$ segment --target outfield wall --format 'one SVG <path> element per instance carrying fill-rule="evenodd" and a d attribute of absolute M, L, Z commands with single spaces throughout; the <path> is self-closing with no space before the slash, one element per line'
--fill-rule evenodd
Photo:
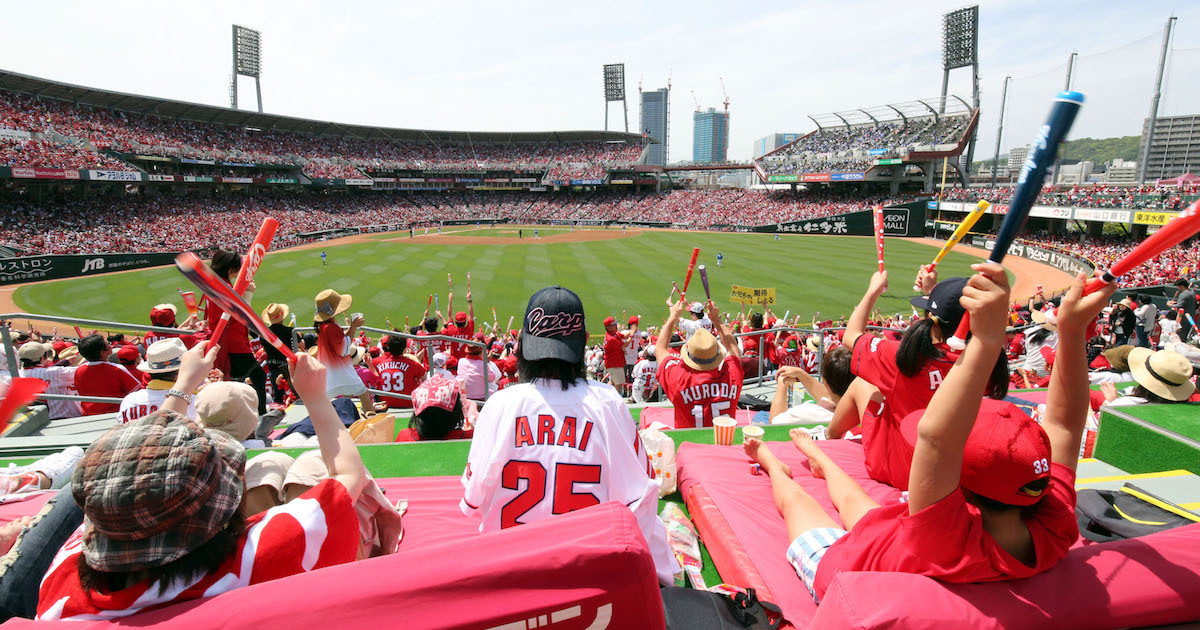
<path fill-rule="evenodd" d="M 790 233 L 855 236 L 874 236 L 873 213 L 872 209 L 855 212 L 811 219 L 751 227 L 752 231 L 762 233 Z M 883 208 L 884 224 L 884 235 L 895 237 L 925 237 L 926 202 L 911 202 L 911 203 Z"/>
<path fill-rule="evenodd" d="M 69 278 L 167 265 L 172 264 L 177 254 L 172 252 L 164 253 L 127 253 L 105 254 L 51 255 L 0 259 L 0 285 L 18 284 L 37 281 Z"/>

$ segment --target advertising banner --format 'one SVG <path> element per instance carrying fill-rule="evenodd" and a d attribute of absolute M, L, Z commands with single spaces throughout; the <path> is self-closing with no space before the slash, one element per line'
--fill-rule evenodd
<path fill-rule="evenodd" d="M 879 155 L 883 154 L 887 152 L 887 149 L 872 149 L 867 151 L 868 156 L 869 155 Z"/>
<path fill-rule="evenodd" d="M 11 170 L 13 178 L 44 179 L 75 180 L 80 179 L 80 173 L 76 170 L 70 170 L 47 168 L 37 168 L 17 167 L 13 166 Z"/>
<path fill-rule="evenodd" d="M 27 140 L 31 138 L 31 134 L 27 131 L 3 128 L 0 128 L 0 139 Z"/>
<path fill-rule="evenodd" d="M 183 181 L 174 175 L 148 174 L 147 177 L 149 182 L 170 182 Z"/>
<path fill-rule="evenodd" d="M 785 174 L 783 175 L 771 175 L 767 178 L 769 182 L 787 183 L 798 182 L 798 176 L 793 174 Z"/>
<path fill-rule="evenodd" d="M 253 183 L 255 179 L 246 177 L 221 177 L 220 180 L 223 183 L 246 184 Z"/>
<path fill-rule="evenodd" d="M 185 163 L 205 165 L 215 165 L 215 160 L 202 160 L 187 158 L 180 158 L 180 162 Z"/>
<path fill-rule="evenodd" d="M 862 181 L 865 177 L 865 173 L 835 173 L 830 175 L 830 181 Z"/>
<path fill-rule="evenodd" d="M 455 178 L 455 182 L 464 183 L 476 183 L 481 182 L 481 178 Z"/>
<path fill-rule="evenodd" d="M 376 177 L 372 179 L 376 183 L 394 183 L 398 180 L 396 178 L 388 177 Z"/>
<path fill-rule="evenodd" d="M 396 178 L 396 182 L 407 183 L 425 183 L 425 178 L 402 177 L 400 178 Z"/>
<path fill-rule="evenodd" d="M 514 183 L 537 183 L 539 180 L 536 178 L 513 178 L 510 180 Z"/>
<path fill-rule="evenodd" d="M 807 182 L 823 182 L 831 180 L 831 175 L 828 173 L 811 173 L 802 175 L 802 181 Z"/>
<path fill-rule="evenodd" d="M 1016 256 L 1051 266 L 1072 275 L 1082 272 L 1090 275 L 1093 271 L 1093 267 L 1087 262 L 1052 249 L 1039 247 L 1018 242 L 1010 245 L 1007 254 Z M 977 237 L 971 238 L 971 244 L 992 251 L 995 246 L 995 238 Z"/>
<path fill-rule="evenodd" d="M 54 255 L 0 259 L 0 285 L 84 276 L 124 270 L 172 264 L 177 253 L 162 253 L 128 254 Z"/>
<path fill-rule="evenodd" d="M 633 179 L 613 179 L 615 180 L 610 180 L 610 184 L 617 185 L 633 185 Z"/>
<path fill-rule="evenodd" d="M 1034 206 L 1031 211 L 1029 216 L 1034 217 L 1068 219 L 1072 217 L 1072 212 L 1071 208 L 1064 207 L 1044 206 Z"/>
<path fill-rule="evenodd" d="M 749 305 L 765 305 L 770 306 L 775 304 L 776 288 L 755 288 L 745 287 L 738 285 L 732 285 L 731 289 L 730 300 L 735 303 Z"/>
<path fill-rule="evenodd" d="M 186 183 L 211 183 L 215 180 L 211 177 L 205 176 L 184 176 L 182 180 Z"/>
<path fill-rule="evenodd" d="M 350 186 L 369 186 L 373 185 L 373 180 L 369 178 L 348 178 L 344 180 L 345 185 Z"/>
<path fill-rule="evenodd" d="M 603 184 L 603 180 L 599 179 L 571 179 L 571 185 L 599 185 Z"/>
<path fill-rule="evenodd" d="M 264 183 L 271 184 L 297 184 L 298 180 L 295 178 L 267 178 Z"/>
<path fill-rule="evenodd" d="M 1147 211 L 1138 211 L 1134 213 L 1133 220 L 1133 224 L 1150 225 L 1155 225 L 1159 226 L 1164 225 L 1178 214 L 1177 212 Z"/>
<path fill-rule="evenodd" d="M 876 165 L 895 165 L 902 164 L 903 160 L 899 158 L 887 158 L 883 159 L 877 159 L 875 162 Z"/>
<path fill-rule="evenodd" d="M 1073 217 L 1077 220 L 1123 223 L 1129 223 L 1131 217 L 1132 211 L 1128 210 L 1103 209 L 1091 208 L 1076 208 Z"/>
<path fill-rule="evenodd" d="M 874 234 L 873 216 L 870 210 L 861 211 L 821 218 L 766 225 L 753 228 L 754 232 L 770 232 L 829 235 L 869 236 Z M 883 209 L 885 233 L 888 236 L 914 236 L 923 235 L 924 225 L 924 211 L 918 204 L 919 216 L 914 218 L 910 207 L 892 207 Z"/>

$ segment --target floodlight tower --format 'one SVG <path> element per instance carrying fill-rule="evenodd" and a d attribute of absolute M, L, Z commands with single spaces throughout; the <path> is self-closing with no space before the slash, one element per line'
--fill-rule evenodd
<path fill-rule="evenodd" d="M 624 63 L 603 65 L 604 79 L 605 104 L 605 130 L 608 131 L 608 103 L 616 101 L 621 101 L 624 112 L 624 124 L 625 132 L 628 133 L 628 110 L 625 92 Z"/>
<path fill-rule="evenodd" d="M 940 111 L 944 113 L 946 100 L 948 93 L 948 83 L 950 71 L 957 68 L 972 67 L 972 107 L 979 109 L 978 15 L 979 7 L 975 5 L 944 14 L 942 39 L 943 47 L 943 76 Z M 964 187 L 969 184 L 969 173 L 976 143 L 977 131 L 973 131 L 968 145 L 965 168 L 959 168 Z"/>
<path fill-rule="evenodd" d="M 259 31 L 235 24 L 232 28 L 233 62 L 233 70 L 230 87 L 231 108 L 238 109 L 238 76 L 254 77 L 259 114 L 263 112 L 260 81 L 261 69 L 261 35 Z"/>

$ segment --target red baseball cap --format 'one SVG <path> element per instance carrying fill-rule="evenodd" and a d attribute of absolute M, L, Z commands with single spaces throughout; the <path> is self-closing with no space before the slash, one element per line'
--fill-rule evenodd
<path fill-rule="evenodd" d="M 976 421 L 964 448 L 960 485 L 979 495 L 1008 505 L 1029 506 L 1039 501 L 1045 491 L 1026 488 L 1030 483 L 1049 477 L 1050 446 L 1048 437 L 1040 425 L 1012 403 L 983 398 Z M 916 444 L 918 422 L 926 410 L 919 410 L 911 413 L 901 421 L 901 433 L 909 443 Z"/>
<path fill-rule="evenodd" d="M 777 321 L 778 320 L 774 317 L 769 317 L 766 322 L 768 327 L 774 327 Z"/>
<path fill-rule="evenodd" d="M 629 325 L 633 325 L 639 323 L 639 319 L 636 315 L 634 316 L 629 317 L 628 322 Z"/>
<path fill-rule="evenodd" d="M 135 364 L 140 361 L 140 353 L 136 346 L 124 345 L 117 350 L 117 356 L 119 361 L 125 364 Z"/>
<path fill-rule="evenodd" d="M 617 324 L 616 323 L 616 321 L 614 317 L 611 316 L 604 318 L 603 323 L 605 327 L 613 325 Z"/>
<path fill-rule="evenodd" d="M 468 319 L 467 313 L 461 311 L 456 313 L 455 317 L 455 321 L 459 323 L 466 323 Z"/>

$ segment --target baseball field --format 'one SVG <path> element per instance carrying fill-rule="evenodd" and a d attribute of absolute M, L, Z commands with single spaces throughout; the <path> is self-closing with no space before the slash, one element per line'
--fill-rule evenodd
<path fill-rule="evenodd" d="M 270 302 L 288 303 L 302 326 L 310 325 L 314 296 L 326 287 L 355 296 L 352 311 L 363 312 L 369 325 L 383 327 L 387 317 L 397 326 L 418 321 L 432 292 L 445 314 L 447 305 L 447 273 L 454 275 L 454 310 L 465 310 L 467 272 L 471 274 L 474 305 L 480 322 L 491 322 L 493 305 L 501 327 L 512 314 L 518 327 L 529 296 L 540 288 L 557 283 L 578 292 L 584 302 L 589 332 L 601 334 L 603 317 L 639 314 L 658 324 L 666 315 L 665 301 L 675 280 L 681 287 L 692 247 L 701 247 L 699 263 L 707 267 L 713 297 L 722 311 L 741 308 L 730 300 L 731 285 L 776 289 L 775 312 L 833 317 L 850 314 L 876 266 L 874 239 L 801 235 L 744 234 L 648 230 L 537 228 L 540 238 L 534 240 L 532 227 L 505 226 L 496 228 L 466 228 L 410 238 L 408 233 L 366 235 L 270 253 L 258 272 L 253 305 L 258 313 Z M 15 303 L 28 312 L 147 324 L 149 308 L 159 302 L 175 302 L 184 312 L 177 288 L 191 289 L 186 280 L 173 266 L 28 285 L 16 290 Z M 886 266 L 893 271 L 890 289 L 878 303 L 883 313 L 908 312 L 914 270 L 931 260 L 937 249 L 926 244 L 902 239 L 886 239 Z M 975 257 L 953 251 L 941 264 L 943 275 L 967 275 Z M 689 299 L 704 299 L 698 272 L 688 290 Z M 722 265 L 717 267 L 716 254 L 722 253 Z"/>

